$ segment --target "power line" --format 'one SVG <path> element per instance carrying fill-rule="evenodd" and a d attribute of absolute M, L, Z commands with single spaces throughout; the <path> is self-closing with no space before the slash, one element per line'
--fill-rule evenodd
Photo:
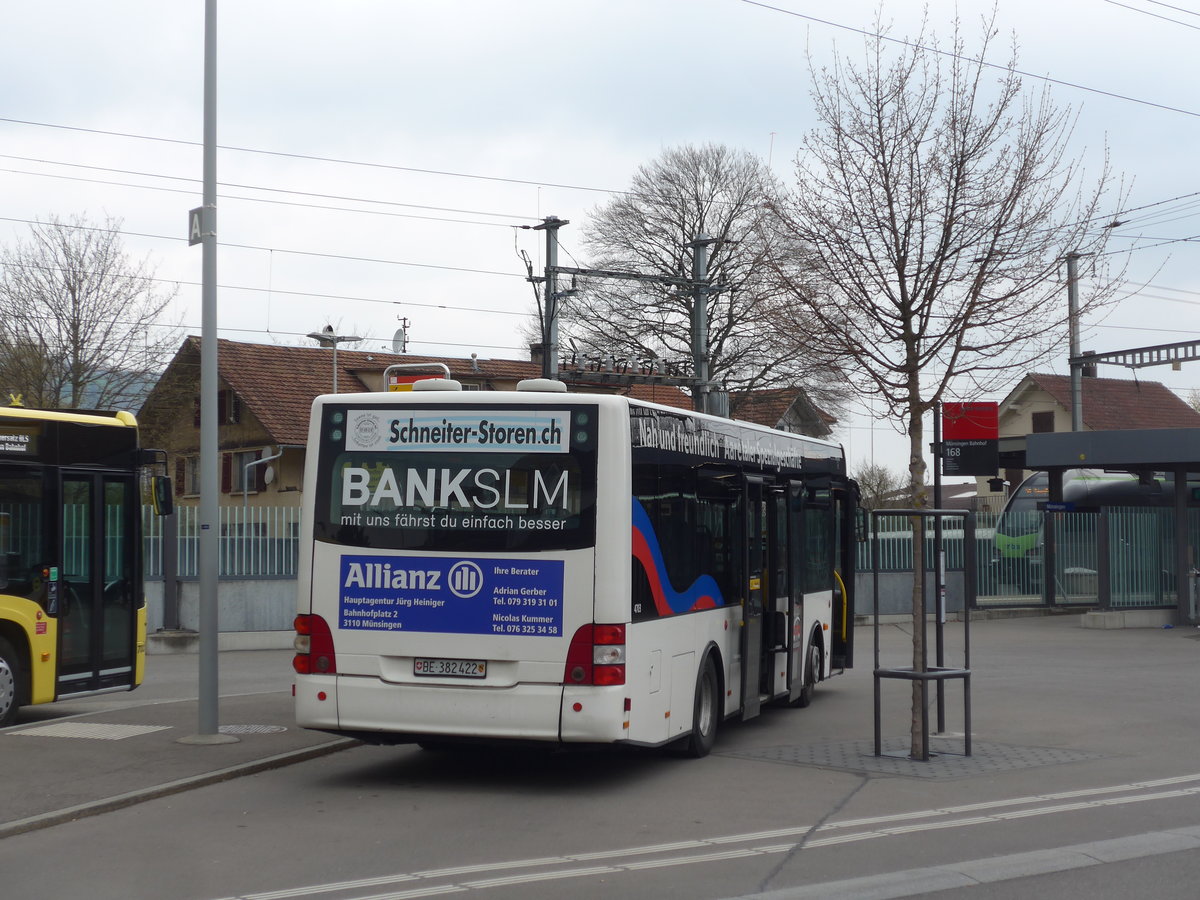
<path fill-rule="evenodd" d="M 322 300 L 384 304 L 398 306 L 500 315 L 527 316 L 525 312 L 430 303 L 410 300 L 395 300 L 349 295 L 342 295 L 280 289 L 271 287 L 256 287 L 232 284 L 218 284 L 218 291 L 236 291 Z M 135 276 L 132 280 L 161 284 L 192 287 L 201 287 L 201 282 L 178 279 L 170 279 L 151 276 Z M 8 264 L 14 267 L 47 269 L 54 268 L 30 263 L 14 263 Z"/>
<path fill-rule="evenodd" d="M 526 348 L 504 345 L 485 344 L 457 342 L 422 341 L 411 337 L 407 342 L 412 345 L 443 347 L 472 347 L 482 349 L 519 351 Z M 272 331 L 261 329 L 239 328 L 220 326 L 218 331 L 245 334 L 260 334 L 274 336 L 282 335 L 289 337 L 307 338 L 307 333 L 286 331 Z M 377 340 L 386 347 L 388 342 L 382 338 L 373 339 L 364 337 L 363 342 Z M 185 330 L 198 330 L 198 326 L 190 325 L 179 326 Z"/>
<path fill-rule="evenodd" d="M 421 221 L 432 221 L 459 224 L 512 228 L 517 227 L 509 223 L 491 222 L 419 215 L 382 210 L 361 209 L 249 197 L 220 193 L 220 199 L 320 210 L 413 219 Z M 143 185 L 51 173 L 42 173 L 0 168 L 0 172 L 58 179 L 84 183 L 184 194 L 194 196 L 196 191 L 153 185 Z M 356 200 L 356 202 L 383 202 L 387 201 Z M 265 188 L 250 188 L 254 190 L 272 190 Z M 147 176 L 152 177 L 175 177 L 171 176 Z"/>
<path fill-rule="evenodd" d="M 538 221 L 537 216 L 462 209 L 314 192 L 285 188 L 278 188 L 227 182 L 217 182 L 220 187 L 248 190 L 385 206 L 391 206 L 468 215 L 479 215 L 523 220 Z M 199 184 L 199 179 L 134 170 L 129 170 L 4 154 L 0 154 L 0 158 L 48 165 L 61 166 L 94 171 Z M 52 172 L 38 172 L 14 169 L 0 169 L 8 173 L 123 187 L 128 187 L 167 192 L 193 194 L 198 191 L 159 186 L 81 178 Z M 291 203 L 290 205 L 307 206 L 316 209 L 371 213 L 376 211 L 345 209 L 314 204 Z M 286 202 L 224 194 L 220 194 L 222 198 L 252 202 Z M 471 224 L 501 225 L 510 228 L 509 223 L 476 222 Z M 397 213 L 385 213 L 392 215 L 404 215 Z"/>
<path fill-rule="evenodd" d="M 877 33 L 771 5 L 760 0 L 740 0 L 745 4 L 873 38 L 928 52 L 934 53 L 989 68 L 1012 72 L 1017 75 L 1128 102 L 1199 118 L 1200 112 L 1185 109 L 1116 93 L 1025 71 L 940 49 L 921 45 L 899 38 Z"/>
<path fill-rule="evenodd" d="M 282 151 L 260 150 L 250 148 L 220 147 L 243 152 L 338 163 L 356 166 L 375 167 L 430 174 L 442 174 L 465 178 L 477 178 L 485 180 L 513 181 L 524 184 L 618 194 L 634 197 L 639 196 L 638 192 L 510 179 L 464 173 L 444 172 L 344 159 L 310 156 Z M 450 212 L 465 215 L 480 215 L 532 220 L 537 218 L 523 215 L 440 207 L 318 193 L 235 183 L 221 182 L 221 186 L 249 190 L 376 204 Z M 102 130 L 0 117 L 0 121 L 25 125 L 193 146 L 200 146 L 193 142 L 147 135 Z M 93 166 L 82 164 L 0 154 L 0 158 L 5 158 L 148 177 L 190 182 L 195 183 L 196 179 L 179 176 Z M 1080 224 L 1090 221 L 1115 221 L 1119 216 L 1199 196 L 1199 191 L 1082 220 Z M 311 204 L 293 204 L 305 208 L 387 215 L 456 223 L 514 227 L 508 223 L 469 222 L 395 213 L 379 213 L 369 210 L 357 210 Z M 746 3 L 870 36 L 874 36 L 915 47 L 918 45 L 851 27 L 781 9 L 751 0 L 741 0 Z M 40 177 L 48 177 L 179 193 L 195 193 L 190 191 L 153 186 L 80 179 L 52 173 L 25 172 L 18 170 L 0 170 Z M 227 199 L 250 202 L 290 204 L 286 201 L 272 201 L 262 198 L 221 195 Z M 982 63 L 993 68 L 1007 69 L 997 64 Z M 939 53 L 948 52 L 921 47 Z"/>
<path fill-rule="evenodd" d="M 1157 328 L 1141 326 L 1126 326 L 1095 324 L 1086 326 L 1090 329 L 1095 329 L 1129 331 L 1158 333 L 1162 334 L 1185 335 L 1195 335 L 1199 333 L 1196 329 L 1187 329 Z"/>
<path fill-rule="evenodd" d="M 279 151 L 224 145 L 217 145 L 219 150 L 248 153 L 276 157 L 353 166 L 419 174 L 525 185 L 530 186 L 603 193 L 627 193 L 603 188 L 559 183 L 422 168 Z M 200 142 L 171 138 L 26 120 L 4 117 L 0 117 L 0 121 L 5 123 L 72 131 L 81 133 L 157 142 L 190 147 L 202 147 Z"/>
<path fill-rule="evenodd" d="M 1095 254 L 1097 256 L 1105 256 L 1126 253 L 1132 253 L 1178 243 L 1188 243 L 1200 240 L 1200 235 L 1193 235 L 1193 236 L 1162 240 L 1156 243 L 1150 244 L 1144 246 L 1128 248 L 1123 250 L 1117 250 L 1105 251 Z"/>
<path fill-rule="evenodd" d="M 1117 0 L 1104 0 L 1109 4 L 1123 8 L 1144 15 L 1184 27 L 1193 29 L 1200 30 L 1200 26 L 1193 25 L 1189 23 L 1182 22 L 1163 15 L 1122 3 Z M 1175 7 L 1169 7 L 1167 8 L 1178 9 Z M 1167 4 L 1161 4 L 1160 5 L 1167 6 Z M 1187 12 L 1185 9 L 1180 11 Z"/>
<path fill-rule="evenodd" d="M 1150 4 L 1166 8 L 1194 16 L 1200 16 L 1200 13 L 1181 7 L 1176 6 L 1163 2 L 1160 0 L 1145 0 Z"/>
<path fill-rule="evenodd" d="M 526 278 L 523 274 L 518 273 L 397 260 L 334 254 L 330 253 L 224 242 L 218 242 L 219 247 L 250 250 L 349 261 L 434 269 L 467 273 L 509 277 Z M 181 237 L 125 231 L 120 229 L 106 229 L 93 226 L 74 225 L 73 228 L 144 238 L 177 242 L 187 240 Z M 0 220 L 31 225 L 43 225 L 48 224 L 31 220 L 0 216 Z"/>
<path fill-rule="evenodd" d="M 519 227 L 507 222 L 503 223 L 424 216 L 380 210 L 358 209 L 225 194 L 221 194 L 222 199 L 272 205 L 292 206 L 309 209 L 415 219 L 417 220 L 511 228 Z M 224 186 L 250 190 L 345 200 L 352 202 L 446 211 L 472 215 L 502 216 L 514 219 L 534 219 L 522 215 L 432 206 L 302 191 L 293 189 L 275 188 L 220 182 Z M 143 185 L 84 178 L 53 173 L 43 173 L 12 169 L 0 169 L 0 171 L 36 177 L 45 177 L 89 183 L 193 195 L 195 191 L 154 185 Z M 134 170 L 124 170 L 82 164 L 0 154 L 0 158 L 13 159 L 145 177 L 192 182 L 197 180 L 181 176 L 165 175 Z M 1182 195 L 1083 220 L 1083 224 L 1089 221 L 1115 221 L 1122 215 L 1200 196 L 1200 191 Z M 1161 246 L 1180 241 L 1189 241 L 1193 238 L 1159 239 L 1114 234 L 1115 237 L 1133 241 L 1151 239 L 1159 243 L 1129 250 L 1109 251 L 1108 255 Z M 131 235 L 168 240 L 182 240 L 181 238 L 123 232 Z M 1177 221 L 1192 216 L 1181 216 L 1167 220 L 1159 220 L 1154 224 L 1165 224 L 1170 221 Z M 1137 218 L 1148 224 L 1153 217 L 1146 216 Z M 23 221 L 31 225 L 30 220 L 6 219 L 10 221 Z M 403 265 L 422 265 L 418 264 L 397 263 Z M 351 261 L 355 257 L 344 257 Z M 283 250 L 280 252 L 300 252 Z"/>

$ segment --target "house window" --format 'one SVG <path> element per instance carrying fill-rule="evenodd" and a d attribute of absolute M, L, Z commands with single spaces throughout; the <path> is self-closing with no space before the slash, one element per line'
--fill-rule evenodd
<path fill-rule="evenodd" d="M 182 493 L 186 495 L 199 495 L 200 491 L 200 480 L 199 476 L 200 464 L 200 460 L 198 456 L 191 456 L 183 458 L 183 478 L 181 486 Z"/>
<path fill-rule="evenodd" d="M 237 424 L 241 423 L 241 399 L 233 390 L 218 391 L 217 402 L 217 413 L 218 425 Z M 197 428 L 201 427 L 201 401 L 199 397 L 195 397 L 193 403 L 193 425 Z"/>
<path fill-rule="evenodd" d="M 236 451 L 227 455 L 231 465 L 230 477 L 230 490 L 234 493 L 253 493 L 261 490 L 266 486 L 262 483 L 263 471 L 262 466 L 256 466 L 247 472 L 246 465 L 260 459 L 261 454 L 259 450 Z"/>
<path fill-rule="evenodd" d="M 1035 412 L 1031 413 L 1031 421 L 1032 433 L 1052 433 L 1055 431 L 1054 422 L 1054 410 L 1049 411 Z"/>

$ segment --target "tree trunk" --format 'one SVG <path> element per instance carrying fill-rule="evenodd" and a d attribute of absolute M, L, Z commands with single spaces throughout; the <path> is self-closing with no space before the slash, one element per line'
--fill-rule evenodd
<path fill-rule="evenodd" d="M 912 613 L 912 668 L 914 673 L 925 672 L 926 651 L 924 554 L 925 550 L 925 523 L 921 517 L 913 517 L 911 521 L 913 557 Z M 922 451 L 923 435 L 921 412 L 913 412 L 909 422 L 910 452 L 910 493 L 914 508 L 924 509 L 929 505 L 925 490 L 925 465 Z M 920 758 L 925 738 L 923 725 L 924 695 L 921 682 L 915 678 L 912 682 L 910 748 L 910 758 Z"/>

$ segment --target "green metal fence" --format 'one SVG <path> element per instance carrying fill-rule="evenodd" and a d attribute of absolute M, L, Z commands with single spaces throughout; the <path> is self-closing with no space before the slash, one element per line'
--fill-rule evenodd
<path fill-rule="evenodd" d="M 219 577 L 295 577 L 297 570 L 300 511 L 295 507 L 221 507 L 219 511 L 218 537 Z M 176 521 L 177 573 L 180 578 L 198 577 L 200 524 L 198 508 L 177 506 L 174 517 Z M 163 573 L 162 554 L 165 520 L 154 515 L 149 506 L 143 509 L 144 570 L 146 579 L 162 578 Z"/>
<path fill-rule="evenodd" d="M 910 518 L 902 515 L 880 515 L 878 519 L 878 542 L 880 557 L 879 567 L 881 572 L 912 571 L 914 559 Z M 961 519 L 956 516 L 945 519 L 943 542 L 947 571 L 962 571 L 964 558 Z M 976 513 L 976 531 L 977 559 L 981 566 L 992 557 L 993 532 L 996 516 L 984 513 Z M 933 570 L 936 550 L 935 533 L 932 523 L 926 523 L 924 541 L 926 567 Z M 858 546 L 857 571 L 872 571 L 872 545 L 869 541 Z"/>
<path fill-rule="evenodd" d="M 976 538 L 978 566 L 977 598 L 980 606 L 1013 606 L 1048 605 L 1043 566 L 1047 520 L 1055 540 L 1053 599 L 1055 605 L 1100 606 L 1105 602 L 1101 594 L 1101 572 L 1107 566 L 1110 590 L 1109 607 L 1115 609 L 1170 607 L 1176 606 L 1174 535 L 1174 511 L 1168 508 L 1133 508 L 1111 507 L 1101 512 L 1017 512 L 999 516 L 978 512 Z M 879 519 L 878 547 L 880 572 L 911 572 L 914 562 L 911 527 L 905 516 L 884 516 Z M 963 532 L 949 519 L 943 537 L 946 572 L 963 570 Z M 1200 509 L 1188 510 L 1190 547 L 1200 548 Z M 927 529 L 924 544 L 926 568 L 933 571 L 936 551 L 932 527 Z M 872 571 L 872 543 L 859 547 L 859 571 Z"/>

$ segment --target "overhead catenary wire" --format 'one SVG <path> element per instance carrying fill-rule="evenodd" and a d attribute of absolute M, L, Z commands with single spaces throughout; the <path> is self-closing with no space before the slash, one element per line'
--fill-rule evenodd
<path fill-rule="evenodd" d="M 391 207 L 398 207 L 459 214 L 487 216 L 507 219 L 536 221 L 537 217 L 522 214 L 464 209 L 315 192 L 291 188 L 280 188 L 228 182 L 218 182 L 219 187 L 247 190 Z M 54 166 L 60 166 L 93 171 L 199 184 L 199 179 L 187 177 L 61 161 L 0 154 L 0 158 Z M 196 194 L 197 190 L 150 184 L 141 184 L 84 178 L 55 172 L 38 172 L 18 169 L 0 168 L 1 172 L 38 177 L 173 193 Z M 333 207 L 317 204 L 307 204 L 294 201 L 274 201 L 266 198 L 246 197 L 228 194 L 219 194 L 219 198 L 264 203 L 282 203 L 316 209 L 402 216 L 407 214 L 386 211 Z M 511 227 L 510 222 L 481 222 L 470 223 Z M 420 216 L 408 215 L 414 218 L 426 218 Z M 457 222 L 464 220 L 447 220 Z"/>
<path fill-rule="evenodd" d="M 422 173 L 488 180 L 511 181 L 523 184 L 600 192 L 617 195 L 639 196 L 638 192 L 586 186 L 556 184 L 520 179 L 509 179 L 493 176 L 422 169 L 341 158 L 311 156 L 293 152 L 248 148 L 224 148 L 244 152 L 336 163 L 354 166 L 380 167 Z M 520 214 L 498 213 L 479 210 L 469 210 L 327 194 L 292 189 L 222 182 L 221 186 L 247 190 L 315 197 L 360 203 L 407 207 L 469 215 L 495 216 L 515 220 L 535 221 L 539 218 Z M 85 132 L 142 140 L 199 146 L 196 142 L 164 137 L 23 120 L 0 117 L 1 122 Z M 171 180 L 195 182 L 192 178 L 131 170 L 126 170 L 4 154 L 0 154 L 0 158 L 17 159 L 64 166 Z M 1191 192 L 1179 196 L 1084 219 L 1074 224 L 1085 224 L 1090 221 L 1115 221 L 1134 212 L 1200 196 L 1200 192 Z M 194 192 L 157 186 L 117 183 L 114 185 L 144 189 L 188 193 Z M 307 208 L 370 214 L 374 211 L 335 208 L 314 204 L 295 204 Z M 69 180 L 73 177 L 54 173 L 32 173 L 15 170 L 0 170 L 42 177 L 52 177 Z M 270 199 L 221 195 L 226 199 L 248 202 L 272 203 Z M 513 227 L 510 222 L 497 223 L 454 220 L 447 220 L 453 223 Z M 816 19 L 820 22 L 866 35 L 874 34 L 864 30 Z M 437 221 L 447 221 L 436 218 L 392 213 L 397 216 Z M 752 0 L 741 0 L 754 5 L 777 9 Z M 875 35 L 911 46 L 917 45 L 880 35 Z M 777 10 L 805 18 L 814 18 L 782 10 Z M 982 63 L 995 68 L 1006 68 L 997 64 Z M 114 184 L 100 181 L 92 183 Z"/>
<path fill-rule="evenodd" d="M 613 189 L 582 185 L 575 185 L 509 177 L 431 169 L 334 157 L 327 157 L 294 152 L 224 145 L 218 145 L 219 150 L 263 155 L 274 157 L 352 166 L 436 176 L 480 180 L 503 183 L 600 193 L 630 193 Z M 0 122 L 35 127 L 59 129 L 89 134 L 158 142 L 189 147 L 200 147 L 201 143 L 196 141 L 43 122 L 5 117 L 0 117 Z"/>
<path fill-rule="evenodd" d="M 894 37 L 769 4 L 758 0 L 740 0 L 740 2 L 767 10 L 862 35 L 980 65 L 987 68 L 1009 71 L 1009 66 L 978 59 L 938 48 L 921 45 L 909 40 Z M 1200 111 L 1186 109 L 1117 93 L 1018 69 L 1010 69 L 1014 74 L 1056 85 L 1083 91 L 1114 99 L 1193 117 L 1200 118 Z"/>
<path fill-rule="evenodd" d="M 435 269 L 467 273 L 508 277 L 525 278 L 521 273 L 428 263 L 356 256 L 315 251 L 227 242 L 218 242 L 220 247 L 297 255 L 318 258 Z M 83 230 L 99 231 L 125 236 L 177 242 L 187 241 L 186 237 L 127 231 L 122 229 L 108 229 L 95 226 L 72 225 Z M 48 223 L 13 217 L 0 216 L 0 220 L 31 225 L 44 225 Z"/>
<path fill-rule="evenodd" d="M 518 316 L 525 317 L 527 313 L 519 311 L 423 302 L 304 291 L 287 290 L 271 287 L 255 287 L 246 285 L 226 284 L 218 284 L 218 289 L 222 291 L 235 291 L 334 301 L 371 303 L 420 308 L 448 310 L 458 312 Z M 179 279 L 173 279 L 150 276 L 136 276 L 131 279 L 152 283 L 177 286 L 200 287 L 201 282 Z M 57 271 L 63 271 L 54 267 L 17 263 L 9 263 L 15 267 L 50 269 Z M 271 329 L 265 329 L 264 333 L 271 333 Z"/>
<path fill-rule="evenodd" d="M 1147 10 L 1143 9 L 1115 0 L 1104 0 L 1109 4 L 1119 7 L 1144 15 L 1184 27 L 1193 29 L 1200 30 L 1200 26 L 1184 22 Z M 1166 4 L 1158 4 L 1172 9 L 1180 9 Z M 1191 12 L 1187 10 L 1178 10 L 1184 12 Z M 1153 0 L 1148 0 L 1148 2 L 1153 2 Z"/>

